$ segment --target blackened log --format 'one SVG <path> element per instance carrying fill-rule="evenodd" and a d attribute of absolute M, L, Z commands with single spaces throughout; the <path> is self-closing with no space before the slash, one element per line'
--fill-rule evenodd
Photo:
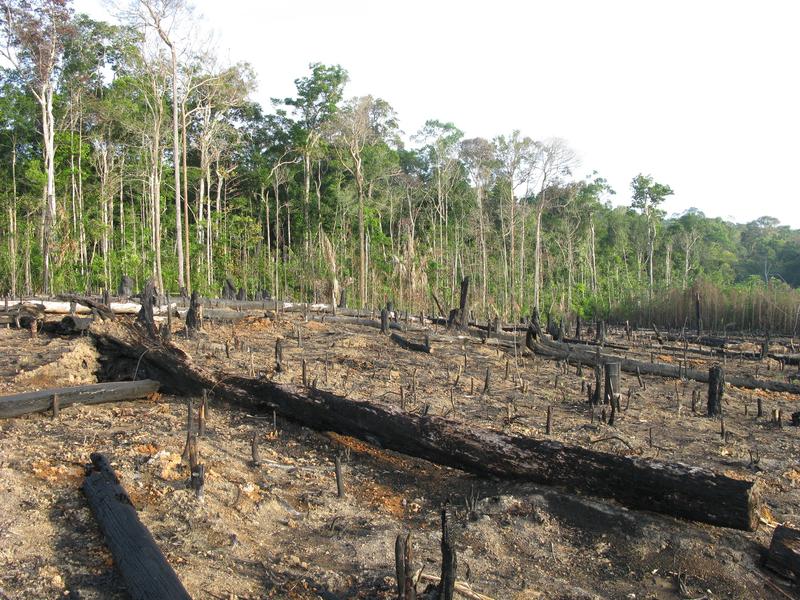
<path fill-rule="evenodd" d="M 112 382 L 69 387 L 55 388 L 4 396 L 0 396 L 0 418 L 8 418 L 50 410 L 52 403 L 52 396 L 58 395 L 60 409 L 75 404 L 97 404 L 138 399 L 146 397 L 159 390 L 159 382 L 151 380 L 132 381 Z"/>
<path fill-rule="evenodd" d="M 313 429 L 334 432 L 376 442 L 383 447 L 483 476 L 536 482 L 615 499 L 628 507 L 649 510 L 723 526 L 751 530 L 758 521 L 759 496 L 756 482 L 732 478 L 703 468 L 606 453 L 547 440 L 532 439 L 485 430 L 437 416 L 406 413 L 395 407 L 351 400 L 326 391 L 239 377 L 217 380 L 172 352 L 155 350 L 143 353 L 148 348 L 136 340 L 122 340 L 109 334 L 101 335 L 94 333 L 93 337 L 101 353 L 111 348 L 120 363 L 123 354 L 131 364 L 141 359 L 149 373 L 151 361 L 165 376 L 162 386 L 167 393 L 197 394 L 200 389 L 213 387 L 229 401 L 256 410 L 275 410 Z"/>
<path fill-rule="evenodd" d="M 544 340 L 532 340 L 529 336 L 526 340 L 526 344 L 529 349 L 537 354 L 558 360 L 567 360 L 574 365 L 580 362 L 585 365 L 595 365 L 607 362 L 619 362 L 623 372 L 636 373 L 638 368 L 641 375 L 652 375 L 673 378 L 679 378 L 683 376 L 687 379 L 707 383 L 709 375 L 707 371 L 691 369 L 683 369 L 678 365 L 644 362 L 607 354 L 598 355 L 586 348 Z M 774 380 L 761 380 L 748 376 L 731 376 L 726 381 L 729 385 L 750 389 L 761 389 L 772 391 L 800 394 L 800 385 Z"/>
<path fill-rule="evenodd" d="M 125 582 L 128 592 L 133 600 L 167 600 L 190 599 L 189 595 L 146 527 L 142 524 L 131 501 L 105 456 L 93 452 L 82 489 L 93 513 L 102 531 L 115 563 Z"/>
<path fill-rule="evenodd" d="M 401 347 L 408 350 L 428 353 L 432 353 L 432 350 L 428 339 L 426 339 L 424 343 L 415 342 L 403 337 L 396 333 L 391 333 L 390 339 L 396 343 Z"/>
<path fill-rule="evenodd" d="M 765 566 L 783 576 L 800 583 L 800 531 L 780 525 L 774 531 L 770 546 L 766 556 Z"/>

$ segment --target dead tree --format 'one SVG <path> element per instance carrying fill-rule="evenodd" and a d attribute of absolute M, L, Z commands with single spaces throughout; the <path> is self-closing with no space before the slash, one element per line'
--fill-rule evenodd
<path fill-rule="evenodd" d="M 93 452 L 82 489 L 104 536 L 117 568 L 125 581 L 128 592 L 133 600 L 174 599 L 191 599 L 148 530 L 141 522 L 129 497 L 104 455 Z"/>

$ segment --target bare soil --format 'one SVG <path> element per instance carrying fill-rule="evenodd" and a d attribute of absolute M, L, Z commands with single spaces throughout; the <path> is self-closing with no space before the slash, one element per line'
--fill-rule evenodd
<path fill-rule="evenodd" d="M 40 414 L 0 422 L 0 598 L 125 598 L 125 590 L 80 489 L 84 465 L 93 450 L 107 453 L 144 521 L 193 598 L 394 598 L 394 539 L 411 530 L 417 568 L 430 575 L 439 575 L 440 508 L 448 498 L 455 514 L 459 580 L 494 599 L 563 598 L 786 598 L 798 591 L 761 567 L 761 555 L 776 524 L 800 525 L 799 428 L 770 424 L 770 409 L 781 407 L 785 422 L 797 408 L 798 396 L 727 388 L 724 407 L 726 439 L 721 438 L 719 420 L 704 417 L 705 387 L 699 383 L 644 376 L 644 390 L 633 375 L 622 373 L 623 408 L 613 427 L 602 422 L 599 407 L 593 419 L 580 382 L 594 383 L 594 372 L 508 352 L 466 336 L 433 343 L 433 354 L 406 351 L 372 328 L 283 317 L 246 319 L 233 325 L 208 325 L 197 341 L 175 340 L 199 365 L 216 372 L 301 382 L 304 359 L 309 383 L 363 401 L 399 404 L 402 385 L 408 410 L 425 411 L 520 435 L 543 437 L 548 405 L 554 409 L 552 438 L 601 450 L 705 466 L 734 477 L 759 477 L 764 483 L 765 508 L 759 530 L 749 533 L 681 521 L 543 487 L 481 479 L 330 433 L 314 432 L 277 415 L 250 413 L 214 396 L 207 435 L 199 441 L 207 472 L 205 497 L 201 503 L 186 486 L 190 475 L 180 458 L 186 438 L 186 399 L 164 396 L 146 401 L 66 408 L 56 419 Z M 0 329 L 0 394 L 93 381 L 98 356 L 86 338 L 64 339 Z M 785 378 L 775 364 L 728 359 L 727 372 Z M 667 361 L 680 359 L 640 339 L 627 356 Z M 336 452 L 345 452 L 346 498 L 337 498 L 332 459 Z M 277 337 L 284 337 L 284 371 L 274 373 L 274 348 Z M 256 469 L 249 460 L 252 435 L 258 436 L 262 465 Z M 690 356 L 691 368 L 706 368 L 715 358 Z M 693 389 L 701 393 L 696 413 L 690 409 Z M 761 395 L 765 416 L 756 418 L 756 397 Z M 487 368 L 490 372 L 490 392 L 482 394 Z"/>

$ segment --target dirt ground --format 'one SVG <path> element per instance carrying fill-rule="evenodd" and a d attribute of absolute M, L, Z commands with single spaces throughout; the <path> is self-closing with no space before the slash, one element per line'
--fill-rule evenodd
<path fill-rule="evenodd" d="M 197 340 L 174 339 L 196 363 L 223 376 L 226 372 L 300 383 L 305 359 L 308 383 L 359 400 L 399 405 L 402 386 L 407 410 L 422 411 L 520 435 L 544 437 L 547 407 L 553 406 L 552 438 L 601 450 L 701 465 L 732 476 L 763 479 L 765 503 L 759 530 L 749 533 L 681 521 L 539 486 L 481 479 L 330 433 L 314 432 L 277 415 L 253 414 L 213 396 L 207 435 L 199 443 L 207 474 L 204 500 L 198 501 L 187 487 L 188 469 L 180 460 L 186 437 L 186 404 L 183 398 L 161 396 L 144 401 L 64 408 L 56 419 L 42 414 L 0 421 L 0 598 L 125 598 L 124 586 L 79 487 L 90 452 L 106 452 L 145 522 L 193 598 L 394 598 L 394 543 L 396 535 L 411 531 L 416 566 L 426 575 L 438 575 L 440 560 L 440 509 L 449 498 L 455 524 L 459 580 L 493 599 L 684 598 L 794 598 L 798 590 L 761 567 L 761 555 L 776 524 L 800 525 L 799 428 L 770 424 L 770 409 L 782 408 L 785 422 L 798 404 L 798 396 L 727 388 L 725 408 L 726 440 L 721 439 L 719 421 L 702 416 L 704 384 L 644 376 L 642 389 L 635 375 L 622 373 L 623 410 L 612 427 L 601 421 L 601 407 L 593 415 L 581 386 L 593 382 L 594 372 L 502 350 L 479 340 L 431 332 L 433 354 L 406 351 L 373 328 L 285 316 L 280 319 L 248 318 L 231 325 L 209 325 Z M 3 328 L 0 332 L 0 394 L 94 381 L 97 355 L 86 338 L 60 338 Z M 727 372 L 778 378 L 787 376 L 774 364 L 728 359 Z M 640 341 L 627 356 L 667 361 L 680 359 Z M 343 451 L 347 497 L 337 498 L 332 457 Z M 284 371 L 273 372 L 276 338 L 284 337 Z M 256 434 L 263 464 L 253 468 L 249 444 Z M 691 368 L 706 368 L 714 359 L 690 354 Z M 697 413 L 691 411 L 692 390 L 701 393 Z M 761 395 L 765 416 L 756 418 L 756 397 Z M 490 393 L 482 394 L 487 368 L 491 375 Z"/>

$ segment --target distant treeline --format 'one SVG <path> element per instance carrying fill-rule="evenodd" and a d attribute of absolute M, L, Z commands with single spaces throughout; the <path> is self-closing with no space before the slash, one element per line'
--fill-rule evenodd
<path fill-rule="evenodd" d="M 800 271 L 800 234 L 767 217 L 744 225 L 708 218 L 695 209 L 668 219 L 660 208 L 671 187 L 642 174 L 632 177 L 630 189 L 616 191 L 625 207 L 609 203 L 615 192 L 596 172 L 582 178 L 571 149 L 560 139 L 532 139 L 517 131 L 490 139 L 468 138 L 451 122 L 431 120 L 405 145 L 393 107 L 382 98 L 346 96 L 347 71 L 336 65 L 314 64 L 296 80 L 296 94 L 263 107 L 249 99 L 257 81 L 249 64 L 229 64 L 171 31 L 157 31 L 165 22 L 188 23 L 191 14 L 167 14 L 181 3 L 147 0 L 132 2 L 124 24 L 108 24 L 75 14 L 64 0 L 1 0 L 0 45 L 9 48 L 0 81 L 0 292 L 13 295 L 116 288 L 123 274 L 132 277 L 138 290 L 151 277 L 161 290 L 218 295 L 227 276 L 252 295 L 266 291 L 275 297 L 377 306 L 389 300 L 413 310 L 431 309 L 431 292 L 453 307 L 461 277 L 472 275 L 473 308 L 480 316 L 519 319 L 536 306 L 548 313 L 682 324 L 699 289 L 710 327 L 795 329 Z M 168 42 L 179 46 L 174 63 Z"/>

